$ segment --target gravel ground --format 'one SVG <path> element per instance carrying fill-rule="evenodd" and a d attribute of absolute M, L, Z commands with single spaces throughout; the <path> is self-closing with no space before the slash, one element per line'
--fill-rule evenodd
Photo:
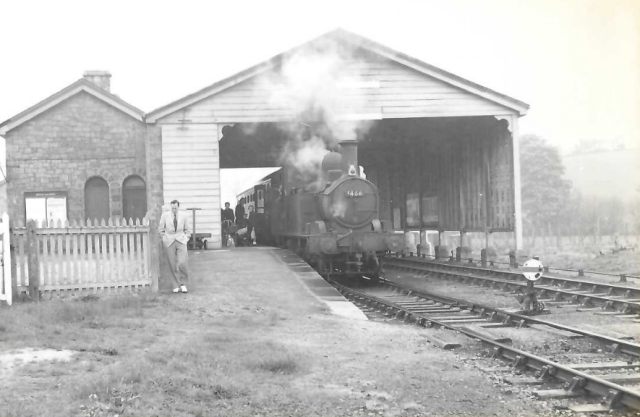
<path fill-rule="evenodd" d="M 514 294 L 471 284 L 463 284 L 459 282 L 391 270 L 385 273 L 387 279 L 421 289 L 436 294 L 457 298 L 504 309 L 521 308 Z M 541 319 L 594 332 L 599 332 L 614 337 L 620 334 L 635 338 L 636 342 L 640 342 L 640 323 L 636 323 L 628 318 L 620 318 L 610 315 L 597 315 L 602 309 L 596 309 L 585 311 L 576 311 L 585 309 L 579 305 L 547 303 L 549 314 L 540 316 Z"/>
<path fill-rule="evenodd" d="M 507 327 L 503 328 L 485 329 L 478 324 L 469 324 L 465 327 L 496 337 L 507 337 L 512 340 L 511 345 L 519 349 L 531 352 L 555 362 L 567 365 L 616 361 L 625 362 L 630 360 L 629 356 L 622 354 L 611 354 L 599 343 L 589 338 L 570 339 L 564 336 L 537 329 Z M 462 347 L 455 350 L 456 360 L 465 367 L 471 366 L 484 371 L 486 378 L 500 390 L 500 398 L 516 395 L 529 399 L 536 398 L 534 391 L 542 389 L 566 389 L 569 384 L 553 380 L 534 386 L 512 385 L 513 378 L 517 379 L 534 376 L 532 372 L 524 373 L 513 369 L 505 372 L 492 370 L 509 364 L 487 358 L 489 352 L 481 344 L 458 333 L 447 330 L 438 330 L 438 333 L 429 332 L 444 341 L 460 343 Z M 484 288 L 409 274 L 395 273 L 391 274 L 387 273 L 386 277 L 398 282 L 439 294 L 464 299 L 472 299 L 488 305 L 496 305 L 501 304 L 503 308 L 518 307 L 517 302 L 506 300 L 504 294 Z M 581 328 L 585 321 L 593 323 L 595 332 L 599 331 L 598 325 L 605 328 L 611 317 L 593 316 L 593 320 L 585 320 L 584 316 L 592 313 L 578 312 L 570 308 L 556 308 L 553 313 L 542 317 L 545 319 L 552 317 Z M 542 401 L 538 402 L 556 414 L 564 414 L 570 405 L 598 403 L 599 398 L 574 398 Z M 587 371 L 591 374 L 634 374 L 640 371 L 640 367 L 618 370 Z M 381 297 L 392 294 L 387 288 L 379 287 L 364 292 Z M 389 319 L 376 315 L 381 321 L 394 322 Z M 635 386 L 627 385 L 631 390 Z"/>

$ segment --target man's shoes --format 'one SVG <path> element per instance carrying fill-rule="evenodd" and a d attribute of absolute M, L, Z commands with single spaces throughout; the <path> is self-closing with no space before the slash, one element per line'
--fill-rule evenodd
<path fill-rule="evenodd" d="M 183 293 L 187 293 L 188 291 L 186 286 L 184 285 L 183 284 L 180 288 L 180 289 Z"/>
<path fill-rule="evenodd" d="M 172 292 L 175 293 L 179 293 L 181 290 L 181 288 L 179 287 L 175 287 L 177 288 L 174 288 Z"/>

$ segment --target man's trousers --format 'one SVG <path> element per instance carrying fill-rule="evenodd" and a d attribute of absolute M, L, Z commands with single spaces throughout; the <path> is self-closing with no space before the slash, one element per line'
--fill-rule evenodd
<path fill-rule="evenodd" d="M 187 245 L 177 241 L 174 241 L 169 247 L 165 248 L 171 271 L 171 277 L 173 288 L 176 288 L 182 285 L 186 285 L 188 282 L 187 257 Z"/>

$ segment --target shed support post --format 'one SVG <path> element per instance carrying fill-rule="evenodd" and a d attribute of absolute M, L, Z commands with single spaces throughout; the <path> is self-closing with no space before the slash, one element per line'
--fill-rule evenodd
<path fill-rule="evenodd" d="M 519 145 L 518 115 L 512 115 L 510 119 L 513 149 L 514 188 L 514 213 L 515 217 L 514 228 L 515 241 L 516 245 L 516 250 L 523 250 L 522 220 L 521 197 L 521 183 Z"/>

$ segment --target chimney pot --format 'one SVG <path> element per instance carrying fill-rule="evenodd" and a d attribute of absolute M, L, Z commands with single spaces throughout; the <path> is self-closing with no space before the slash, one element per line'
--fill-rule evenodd
<path fill-rule="evenodd" d="M 96 70 L 91 71 L 85 71 L 83 77 L 97 86 L 109 92 L 110 92 L 110 85 L 111 73 L 108 71 Z"/>
<path fill-rule="evenodd" d="M 360 175 L 357 154 L 358 144 L 356 140 L 344 140 L 338 143 L 341 145 L 342 165 L 342 171 L 343 175 L 358 176 Z"/>

